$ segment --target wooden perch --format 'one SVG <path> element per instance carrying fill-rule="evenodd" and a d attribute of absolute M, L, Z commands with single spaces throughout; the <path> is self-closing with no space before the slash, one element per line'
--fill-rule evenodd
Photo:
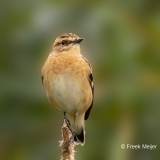
<path fill-rule="evenodd" d="M 72 139 L 73 137 L 72 133 L 68 127 L 67 124 L 66 120 L 64 118 L 62 128 L 61 127 L 62 136 L 62 142 L 61 140 L 60 145 L 62 148 L 62 153 L 61 160 L 75 160 L 74 158 L 75 154 L 73 153 L 75 153 L 74 148 L 75 144 L 74 143 L 74 139 Z"/>

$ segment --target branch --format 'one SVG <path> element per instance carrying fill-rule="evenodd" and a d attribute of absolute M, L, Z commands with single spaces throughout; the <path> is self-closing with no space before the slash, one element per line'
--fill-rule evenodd
<path fill-rule="evenodd" d="M 62 148 L 62 153 L 61 160 L 75 160 L 74 158 L 75 154 L 73 153 L 75 153 L 74 148 L 75 144 L 74 146 L 74 140 L 72 140 L 73 136 L 72 133 L 68 127 L 67 124 L 66 120 L 64 118 L 62 128 L 61 127 L 62 136 L 62 142 L 61 140 L 60 145 Z"/>

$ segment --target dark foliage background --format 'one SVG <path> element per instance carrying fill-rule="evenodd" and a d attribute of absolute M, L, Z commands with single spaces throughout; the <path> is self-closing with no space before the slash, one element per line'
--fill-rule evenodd
<path fill-rule="evenodd" d="M 111 1 L 77 1 L 69 0 L 65 1 L 37 0 L 17 0 L 11 1 L 7 0 L 0 3 L 0 91 L 0 160 L 53 160 L 60 159 L 61 152 L 58 141 L 62 139 L 60 130 L 63 117 L 61 113 L 55 111 L 48 101 L 46 96 L 44 87 L 41 83 L 41 68 L 48 55 L 55 38 L 61 34 L 67 32 L 72 32 L 86 39 L 81 45 L 82 51 L 87 59 L 91 62 L 93 69 L 95 88 L 95 97 L 94 106 L 89 119 L 86 123 L 86 143 L 84 147 L 76 146 L 76 160 L 135 160 L 151 160 L 160 158 L 160 50 L 160 4 L 158 0 L 137 0 L 131 1 L 127 0 Z M 158 145 L 156 150 L 152 150 L 143 149 L 135 150 L 127 149 L 121 150 L 120 145 L 127 144 L 151 144 Z"/>

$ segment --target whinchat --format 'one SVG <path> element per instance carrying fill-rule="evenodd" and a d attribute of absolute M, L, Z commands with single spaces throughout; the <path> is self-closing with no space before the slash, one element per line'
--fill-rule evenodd
<path fill-rule="evenodd" d="M 84 38 L 80 38 L 76 35 L 72 33 L 66 33 L 56 38 L 56 39 L 52 47 L 52 49 L 46 61 L 43 66 L 42 71 L 42 82 L 45 87 L 47 96 L 51 104 L 58 110 L 65 113 L 64 115 L 68 122 L 69 127 L 72 132 L 74 136 L 74 141 L 79 144 L 84 145 L 85 141 L 85 127 L 84 120 L 88 119 L 93 103 L 93 98 L 94 90 L 93 81 L 92 68 L 88 60 L 82 56 L 80 49 L 80 44 Z"/>

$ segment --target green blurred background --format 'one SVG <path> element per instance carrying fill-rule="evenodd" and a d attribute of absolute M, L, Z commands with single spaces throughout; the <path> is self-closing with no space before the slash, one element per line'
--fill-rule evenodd
<path fill-rule="evenodd" d="M 51 49 L 52 44 L 56 37 L 66 32 L 72 32 L 86 39 L 81 43 L 81 49 L 85 56 L 91 63 L 93 67 L 95 90 L 95 96 L 94 105 L 88 121 L 86 121 L 86 144 L 82 147 L 76 145 L 76 160 L 143 160 L 141 159 L 150 160 L 160 159 L 160 1 L 145 0 L 93 1 L 87 1 L 83 0 L 79 1 L 67 0 L 54 1 L 48 0 L 17 0 L 11 1 L 7 0 L 0 3 L 0 91 L 0 160 L 55 160 L 60 159 L 61 151 L 58 140 L 61 141 L 61 126 L 63 115 L 55 110 L 50 104 L 46 96 L 44 87 L 41 82 L 41 68 L 45 61 Z M 121 144 L 151 144 L 158 145 L 156 150 L 138 149 L 121 149 Z"/>

